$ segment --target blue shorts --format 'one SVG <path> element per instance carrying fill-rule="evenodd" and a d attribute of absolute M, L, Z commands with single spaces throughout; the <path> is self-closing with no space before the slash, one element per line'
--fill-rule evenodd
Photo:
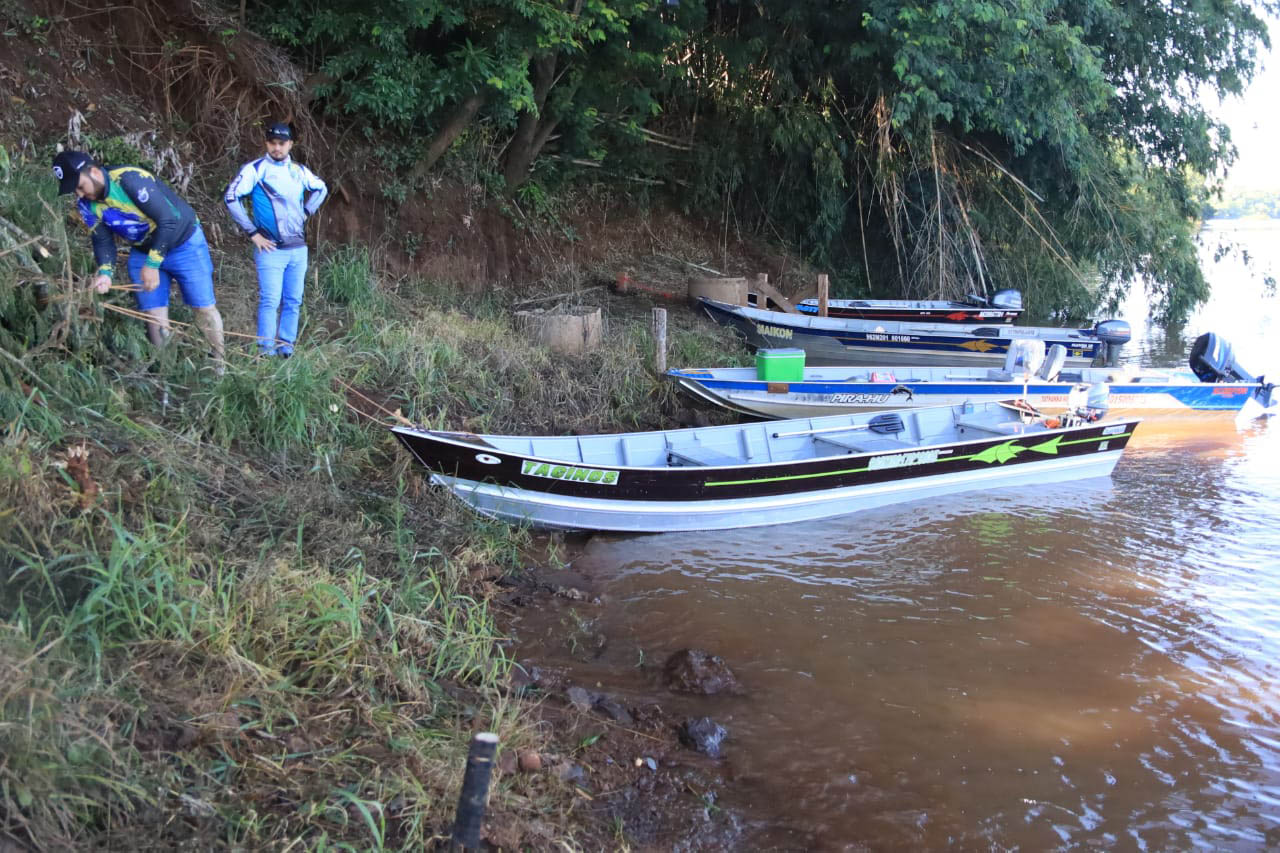
<path fill-rule="evenodd" d="M 198 223 L 188 239 L 168 253 L 159 267 L 160 284 L 155 290 L 149 292 L 138 290 L 136 294 L 138 308 L 144 311 L 169 305 L 171 283 L 176 280 L 180 288 L 185 304 L 193 308 L 202 308 L 215 305 L 213 285 L 213 268 L 207 242 L 201 227 Z M 128 256 L 128 270 L 133 284 L 141 284 L 141 272 L 148 255 L 145 251 L 134 248 Z"/>

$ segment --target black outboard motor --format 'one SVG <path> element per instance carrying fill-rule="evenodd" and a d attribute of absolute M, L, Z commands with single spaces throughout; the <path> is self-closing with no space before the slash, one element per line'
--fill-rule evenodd
<path fill-rule="evenodd" d="M 1119 348 L 1131 340 L 1131 327 L 1127 321 L 1113 319 L 1097 323 L 1093 331 L 1095 336 L 1104 344 L 1104 350 L 1102 354 L 1102 363 L 1108 366 L 1114 364 L 1119 352 Z"/>
<path fill-rule="evenodd" d="M 1256 382 L 1260 380 L 1242 367 L 1236 360 L 1230 343 L 1210 331 L 1198 337 L 1191 348 L 1189 359 L 1191 369 L 1202 382 Z"/>
<path fill-rule="evenodd" d="M 1022 310 L 1024 306 L 1021 291 L 1014 289 L 999 290 L 991 297 L 990 302 L 991 307 L 1006 310 Z"/>

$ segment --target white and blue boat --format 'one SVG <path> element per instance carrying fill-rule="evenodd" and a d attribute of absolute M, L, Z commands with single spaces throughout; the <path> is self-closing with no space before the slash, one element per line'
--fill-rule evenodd
<path fill-rule="evenodd" d="M 1130 339 L 1130 324 L 1121 320 L 1106 320 L 1089 329 L 876 321 L 823 317 L 764 310 L 701 298 L 699 303 L 712 319 L 739 332 L 752 345 L 759 348 L 795 347 L 804 350 L 809 365 L 956 366 L 998 367 L 1003 364 L 1010 346 L 1018 340 L 1040 340 L 1049 348 L 1056 344 L 1063 346 L 1066 366 L 1081 367 L 1109 359 L 1111 348 L 1123 346 Z"/>
<path fill-rule="evenodd" d="M 772 382 L 757 378 L 756 368 L 728 368 L 669 370 L 667 376 L 695 398 L 747 415 L 768 418 L 816 417 L 847 413 L 1006 400 L 1023 397 L 1035 407 L 1066 406 L 1070 393 L 1080 386 L 1109 386 L 1109 407 L 1114 411 L 1145 413 L 1239 412 L 1248 404 L 1255 415 L 1280 412 L 1280 393 L 1262 377 L 1255 377 L 1236 363 L 1229 345 L 1212 333 L 1201 336 L 1192 347 L 1189 370 L 1146 369 L 1131 367 L 1065 369 L 1063 348 L 1056 346 L 1033 362 L 1038 366 L 1024 374 L 1015 363 L 996 369 L 968 367 L 805 367 L 800 381 Z M 1020 355 L 1016 347 L 1005 358 L 1011 363 Z"/>

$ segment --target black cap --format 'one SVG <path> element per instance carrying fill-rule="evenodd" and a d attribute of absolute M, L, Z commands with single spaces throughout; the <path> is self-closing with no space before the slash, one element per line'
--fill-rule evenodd
<path fill-rule="evenodd" d="M 266 139 L 270 139 L 293 140 L 293 135 L 289 125 L 283 122 L 275 122 L 267 125 L 265 135 Z"/>
<path fill-rule="evenodd" d="M 97 165 L 91 156 L 82 152 L 66 150 L 56 155 L 53 161 L 53 173 L 59 181 L 59 194 L 67 194 L 73 192 L 78 184 L 80 173 L 84 170 Z"/>

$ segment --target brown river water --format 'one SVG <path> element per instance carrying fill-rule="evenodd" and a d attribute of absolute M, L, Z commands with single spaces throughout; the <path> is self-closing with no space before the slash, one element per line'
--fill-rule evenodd
<path fill-rule="evenodd" d="M 745 688 L 744 696 L 663 700 L 675 714 L 709 715 L 729 728 L 719 768 L 732 783 L 720 804 L 743 817 L 742 849 L 1049 849 L 1091 847 L 1127 850 L 1280 849 L 1280 422 L 1237 425 L 1229 415 L 1147 418 L 1111 478 L 1036 488 L 993 490 L 892 507 L 830 521 L 722 533 L 593 538 L 572 548 L 571 569 L 591 580 L 608 604 L 588 614 L 604 642 L 598 656 L 575 664 L 570 678 L 628 695 L 656 689 L 643 668 L 686 646 L 705 649 L 725 658 Z M 1232 341 L 1251 370 L 1276 357 L 1280 302 L 1238 263 L 1205 265 L 1216 295 L 1181 334 L 1144 328 L 1140 298 L 1119 314 L 1136 326 L 1128 357 L 1149 364 L 1180 364 L 1195 334 L 1212 328 Z M 554 656 L 563 646 L 564 617 L 550 614 L 542 626 L 532 614 L 520 628 L 520 657 Z M 1280 253 L 1280 229 L 1240 237 L 1261 257 Z"/>

